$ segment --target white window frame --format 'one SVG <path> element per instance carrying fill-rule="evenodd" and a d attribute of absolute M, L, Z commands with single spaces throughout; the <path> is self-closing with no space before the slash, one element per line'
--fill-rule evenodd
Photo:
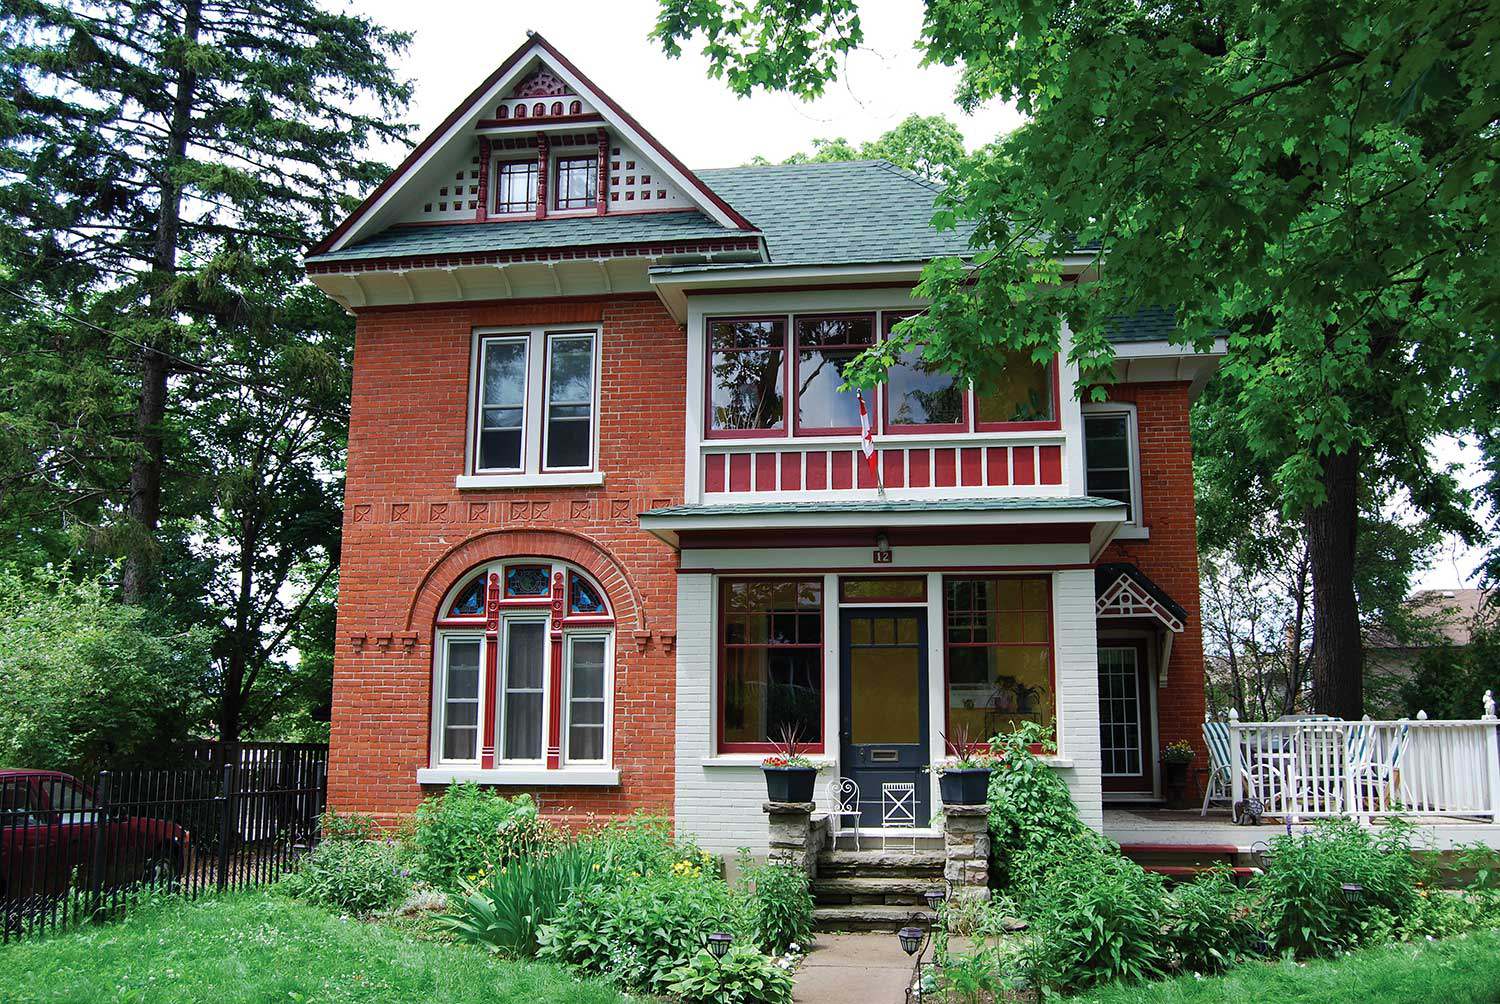
<path fill-rule="evenodd" d="M 541 180 L 543 172 L 534 153 L 528 157 L 521 157 L 497 155 L 492 157 L 491 172 L 491 191 L 488 195 L 491 211 L 490 215 L 495 218 L 516 219 L 534 217 L 542 188 Z M 534 174 L 537 183 L 534 187 L 533 200 L 527 208 L 520 210 L 504 210 L 500 209 L 501 177 L 507 165 L 527 165 Z"/>
<path fill-rule="evenodd" d="M 433 710 L 433 751 L 432 760 L 435 764 L 476 765 L 480 763 L 485 737 L 484 711 L 486 704 L 488 642 L 481 629 L 442 629 L 438 633 L 434 651 L 434 682 L 435 706 Z M 447 722 L 449 648 L 455 642 L 475 642 L 479 643 L 479 680 L 477 693 L 475 757 L 468 759 L 449 759 L 444 756 Z"/>
<path fill-rule="evenodd" d="M 1087 419 L 1092 416 L 1125 416 L 1127 424 L 1126 438 L 1127 444 L 1128 482 L 1131 498 L 1131 518 L 1122 524 L 1116 535 L 1117 539 L 1145 538 L 1149 536 L 1143 517 L 1143 501 L 1139 447 L 1139 433 L 1137 409 L 1133 403 L 1122 402 L 1083 403 L 1079 429 L 1080 442 L 1083 454 L 1083 489 L 1087 492 L 1088 461 L 1087 454 Z"/>
<path fill-rule="evenodd" d="M 598 324 L 474 329 L 472 337 L 466 423 L 466 442 L 463 471 L 456 477 L 455 488 L 462 489 L 603 485 L 605 477 L 598 463 L 601 420 L 601 375 L 602 333 Z M 590 446 L 590 465 L 586 468 L 553 469 L 544 467 L 547 379 L 551 339 L 556 336 L 585 336 L 590 336 L 593 359 Z M 492 341 L 525 340 L 527 347 L 526 383 L 523 402 L 521 467 L 510 469 L 479 469 L 479 442 L 482 419 L 483 369 L 485 346 Z"/>
<path fill-rule="evenodd" d="M 592 471 L 596 465 L 598 415 L 599 339 L 593 330 L 574 331 L 548 330 L 543 337 L 544 366 L 541 411 L 540 470 L 545 473 L 583 471 Z M 591 370 L 589 409 L 589 454 L 585 465 L 570 467 L 551 467 L 546 464 L 551 421 L 551 365 L 555 343 L 559 340 L 578 340 L 588 338 L 590 350 Z M 563 402 L 571 406 L 580 402 Z"/>
<path fill-rule="evenodd" d="M 563 765 L 574 763 L 598 766 L 613 763 L 612 735 L 614 679 L 613 667 L 614 661 L 613 631 L 586 628 L 565 632 L 563 647 L 564 658 L 563 693 L 558 697 L 563 701 L 562 730 L 561 736 Z M 572 691 L 575 644 L 581 641 L 599 641 L 603 643 L 603 741 L 601 758 L 585 759 L 573 757 L 571 751 L 571 736 L 573 701 Z"/>
<path fill-rule="evenodd" d="M 528 612 L 502 615 L 497 641 L 499 662 L 497 677 L 495 764 L 542 765 L 546 763 L 548 724 L 553 696 L 550 692 L 551 662 L 551 645 L 548 633 L 549 620 L 545 613 Z M 515 624 L 540 624 L 542 651 L 540 729 L 541 742 L 538 758 L 506 758 L 505 753 L 506 725 L 507 721 L 506 704 L 509 693 L 510 664 L 508 657 L 510 633 Z"/>
<path fill-rule="evenodd" d="M 1144 654 L 1142 649 L 1131 643 L 1102 640 L 1098 644 L 1096 658 L 1101 658 L 1106 651 L 1130 653 L 1130 664 L 1132 685 L 1135 689 L 1136 726 L 1138 730 L 1136 749 L 1124 749 L 1127 754 L 1131 754 L 1140 759 L 1139 772 L 1123 772 L 1101 769 L 1101 777 L 1136 777 L 1149 778 L 1150 770 L 1141 750 L 1152 748 L 1144 739 L 1150 726 L 1148 719 L 1148 695 L 1140 683 L 1145 668 L 1140 664 Z M 1101 735 L 1101 765 L 1103 743 Z M 1101 697 L 1101 723 L 1103 718 Z"/>

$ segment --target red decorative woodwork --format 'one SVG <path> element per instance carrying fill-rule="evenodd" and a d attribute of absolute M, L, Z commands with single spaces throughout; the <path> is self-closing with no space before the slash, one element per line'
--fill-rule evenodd
<path fill-rule="evenodd" d="M 987 449 L 987 484 L 994 486 L 1003 486 L 1009 484 L 1008 457 L 1007 448 L 999 447 Z"/>
<path fill-rule="evenodd" d="M 1014 481 L 1017 486 L 1035 484 L 1035 447 L 1019 447 L 1013 450 Z"/>
<path fill-rule="evenodd" d="M 501 588 L 501 581 L 498 573 L 491 573 L 487 581 L 485 607 L 486 612 L 485 631 L 485 671 L 483 731 L 481 739 L 481 768 L 488 769 L 494 768 L 498 683 L 498 658 Z"/>
<path fill-rule="evenodd" d="M 904 461 L 905 451 L 887 449 L 881 451 L 882 471 L 883 484 L 887 487 L 903 487 L 905 483 Z"/>
<path fill-rule="evenodd" d="M 491 157 L 490 141 L 485 137 L 480 137 L 479 141 L 478 190 L 478 204 L 476 212 L 476 220 L 484 223 L 488 219 L 489 195 L 488 176 Z"/>
<path fill-rule="evenodd" d="M 776 453 L 755 453 L 755 490 L 762 492 L 776 491 Z"/>
<path fill-rule="evenodd" d="M 546 762 L 548 769 L 558 769 L 560 765 L 562 707 L 566 698 L 563 692 L 563 623 L 565 616 L 565 580 L 562 572 L 556 572 L 553 576 L 550 610 L 550 629 L 551 657 L 549 670 L 550 680 L 550 691 L 553 697 L 549 711 Z"/>
<path fill-rule="evenodd" d="M 1057 486 L 1063 482 L 1061 445 L 1028 444 L 1012 446 L 911 447 L 887 446 L 878 450 L 879 484 L 889 488 L 951 488 Z M 792 448 L 732 453 L 706 452 L 703 456 L 703 484 L 705 493 L 761 493 L 867 489 L 877 487 L 877 477 L 860 449 L 850 448 L 832 450 Z"/>
<path fill-rule="evenodd" d="M 609 180 L 608 160 L 609 156 L 609 143 L 606 131 L 602 127 L 598 134 L 597 205 L 597 215 L 604 216 L 607 211 Z"/>
<path fill-rule="evenodd" d="M 541 219 L 545 218 L 548 199 L 549 143 L 548 137 L 540 133 L 537 138 L 538 173 L 537 182 L 537 195 L 536 218 Z"/>
<path fill-rule="evenodd" d="M 982 454 L 979 448 L 964 448 L 961 452 L 961 463 L 962 485 L 967 486 L 977 486 L 983 483 L 982 470 Z"/>

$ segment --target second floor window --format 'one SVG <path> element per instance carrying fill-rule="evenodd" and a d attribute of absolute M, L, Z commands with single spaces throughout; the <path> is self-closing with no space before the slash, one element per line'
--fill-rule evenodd
<path fill-rule="evenodd" d="M 780 319 L 740 319 L 710 322 L 709 339 L 709 432 L 724 435 L 763 435 L 784 429 L 784 399 L 782 383 L 785 366 L 785 322 Z"/>
<path fill-rule="evenodd" d="M 496 213 L 503 214 L 535 212 L 537 200 L 538 165 L 536 159 L 502 162 L 496 165 Z"/>
<path fill-rule="evenodd" d="M 983 389 L 975 392 L 977 427 L 982 430 L 994 426 L 1040 423 L 1053 423 L 1056 419 L 1053 363 L 1037 364 L 1026 351 L 1009 351 L 999 354 L 1000 365 L 991 372 L 984 374 L 980 382 Z"/>
<path fill-rule="evenodd" d="M 860 428 L 857 396 L 854 391 L 841 390 L 845 372 L 851 361 L 874 342 L 874 317 L 870 315 L 831 317 L 798 317 L 795 322 L 796 340 L 796 388 L 797 432 L 809 434 L 832 434 L 857 432 Z"/>
<path fill-rule="evenodd" d="M 1105 405 L 1096 410 L 1084 411 L 1086 489 L 1087 495 L 1123 502 L 1127 507 L 1126 523 L 1139 523 L 1139 503 L 1136 497 L 1135 458 L 1135 438 L 1133 430 L 1133 412 L 1122 408 L 1107 410 Z"/>
<path fill-rule="evenodd" d="M 472 474 L 530 474 L 592 470 L 597 439 L 597 332 L 538 330 L 480 335 L 476 348 L 472 457 Z"/>
<path fill-rule="evenodd" d="M 598 184 L 598 156 L 589 156 L 561 157 L 557 159 L 555 196 L 556 208 L 560 210 L 595 208 L 597 204 Z"/>

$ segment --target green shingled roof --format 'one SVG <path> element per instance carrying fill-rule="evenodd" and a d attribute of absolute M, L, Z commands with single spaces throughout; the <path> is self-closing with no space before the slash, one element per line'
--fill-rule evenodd
<path fill-rule="evenodd" d="M 413 258 L 445 255 L 615 244 L 654 243 L 733 237 L 752 237 L 756 235 L 721 226 L 698 210 L 675 212 L 555 218 L 488 223 L 404 226 L 392 227 L 370 238 L 335 251 L 309 257 L 309 263 L 394 258 Z"/>
<path fill-rule="evenodd" d="M 715 169 L 697 172 L 702 181 L 764 233 L 772 266 L 921 261 L 945 255 L 969 254 L 968 239 L 972 226 L 940 232 L 930 224 L 939 187 L 882 159 L 860 161 Z"/>

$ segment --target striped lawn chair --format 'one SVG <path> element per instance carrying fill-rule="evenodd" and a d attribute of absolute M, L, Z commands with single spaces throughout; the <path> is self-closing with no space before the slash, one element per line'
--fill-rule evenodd
<path fill-rule="evenodd" d="M 1228 803 L 1232 801 L 1232 759 L 1230 751 L 1230 735 L 1228 723 L 1205 720 L 1203 727 L 1203 736 L 1210 754 L 1210 772 L 1205 788 L 1205 795 L 1200 815 L 1205 817 L 1211 801 Z"/>
<path fill-rule="evenodd" d="M 1404 718 L 1386 750 L 1380 752 L 1373 740 L 1374 730 L 1367 727 L 1361 731 L 1367 733 L 1359 759 L 1354 759 L 1351 748 L 1350 768 L 1362 802 L 1377 811 L 1388 808 L 1395 799 L 1395 786 L 1410 737 L 1410 724 Z"/>

